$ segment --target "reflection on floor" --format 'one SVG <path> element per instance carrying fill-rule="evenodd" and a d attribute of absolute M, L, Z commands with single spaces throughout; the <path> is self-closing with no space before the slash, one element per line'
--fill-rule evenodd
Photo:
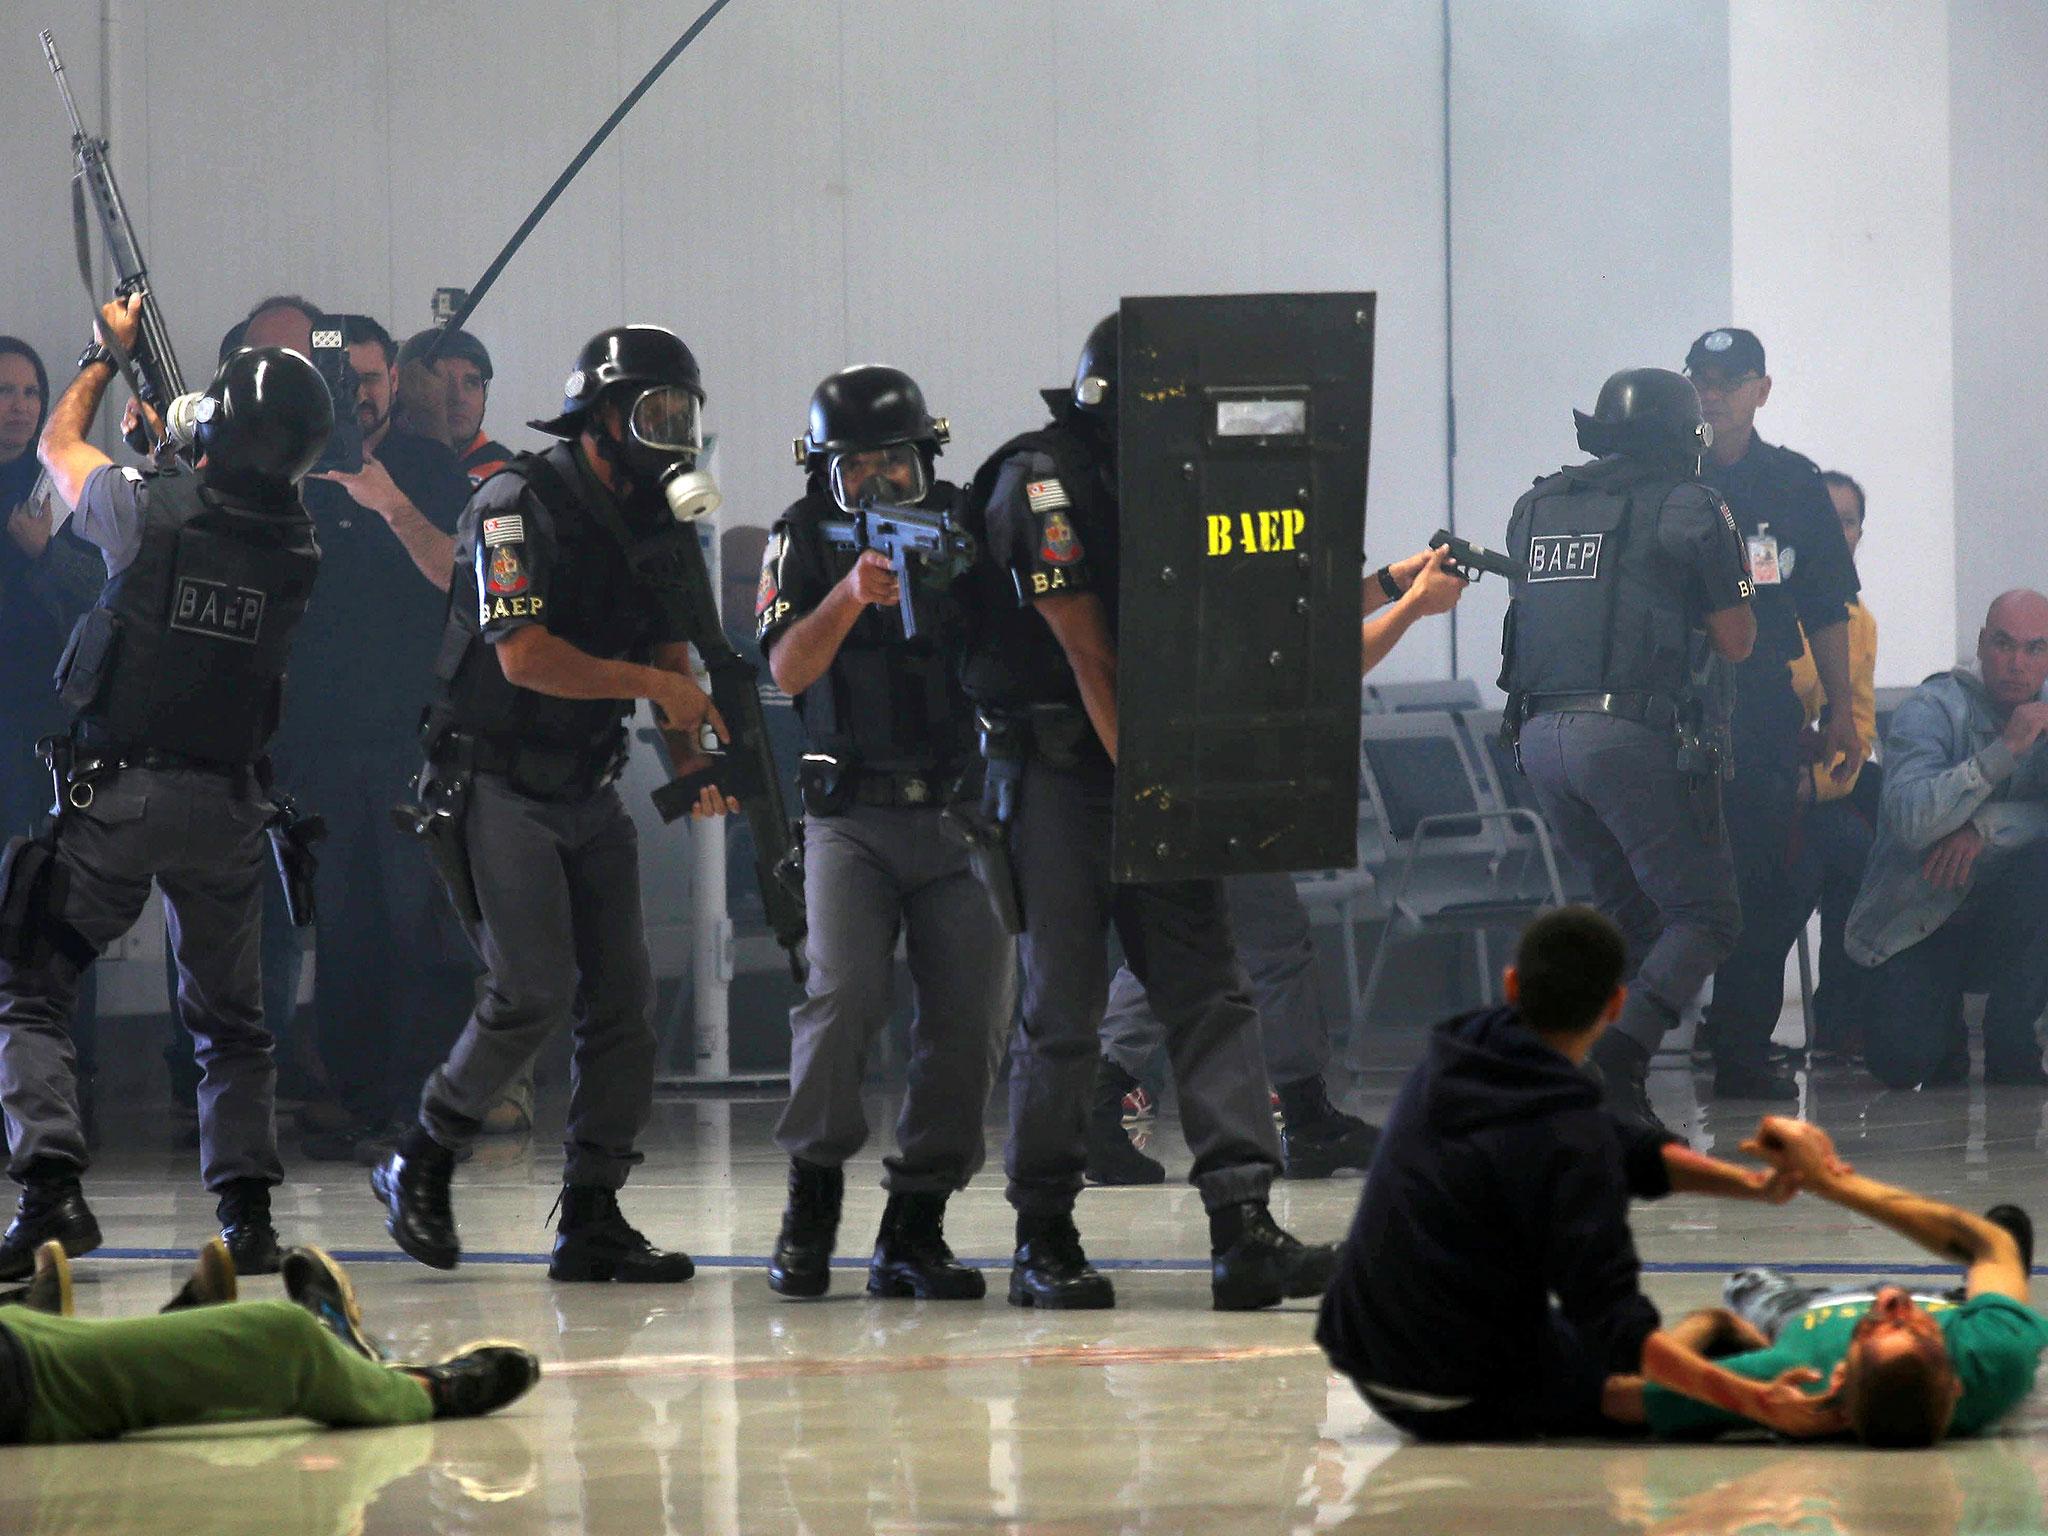
<path fill-rule="evenodd" d="M 357 1170 L 302 1164 L 277 1203 L 287 1239 L 316 1240 L 353 1258 L 371 1328 L 402 1354 L 441 1349 L 478 1334 L 513 1335 L 541 1350 L 550 1375 L 528 1401 L 497 1421 L 345 1435 L 270 1425 L 145 1437 L 115 1446 L 0 1450 L 0 1532 L 276 1533 L 893 1531 L 1570 1533 L 2021 1533 L 2042 1531 L 2048 1424 L 2031 1412 L 1999 1439 L 1914 1456 L 1740 1445 L 1429 1449 L 1403 1443 L 1323 1367 L 1306 1303 L 1252 1316 L 1208 1311 L 1200 1204 L 1187 1186 L 1087 1192 L 1080 1213 L 1091 1254 L 1117 1262 L 1118 1310 L 1061 1317 L 984 1305 L 876 1303 L 861 1295 L 859 1265 L 882 1203 L 872 1156 L 850 1178 L 844 1268 L 823 1302 L 782 1303 L 759 1272 L 779 1218 L 782 1174 L 768 1101 L 665 1100 L 627 1209 L 659 1241 L 681 1242 L 705 1262 L 696 1281 L 672 1291 L 553 1287 L 537 1267 L 556 1175 L 548 1143 L 487 1150 L 459 1176 L 458 1213 L 471 1252 L 496 1256 L 445 1276 L 394 1261 Z M 2002 1198 L 2040 1203 L 2048 1139 L 2042 1096 L 2003 1088 L 1889 1095 L 1842 1068 L 1810 1081 L 1806 1106 L 1862 1168 L 1980 1209 Z M 1772 1209 L 1675 1200 L 1640 1209 L 1637 1224 L 1655 1295 L 1669 1312 L 1712 1301 L 1722 1272 L 1754 1261 L 1895 1273 L 1921 1258 L 1870 1226 L 1817 1202 Z M 114 1254 L 79 1264 L 79 1311 L 97 1316 L 154 1308 L 179 1268 L 163 1254 L 207 1234 L 211 1204 L 165 1135 L 120 1123 L 88 1186 Z M 1699 1105 L 1675 1059 L 1654 1083 L 1660 1108 L 1725 1150 L 1754 1124 L 1759 1106 Z M 985 1176 L 955 1202 L 949 1229 L 962 1253 L 999 1264 L 1010 1234 L 998 1178 Z M 1338 1236 L 1357 1196 L 1356 1180 L 1278 1186 L 1278 1215 L 1303 1236 Z M 1364 1078 L 1346 1105 L 1377 1116 L 1397 1081 L 1392 1071 Z M 1169 1113 L 1150 1144 L 1178 1177 L 1188 1160 Z"/>

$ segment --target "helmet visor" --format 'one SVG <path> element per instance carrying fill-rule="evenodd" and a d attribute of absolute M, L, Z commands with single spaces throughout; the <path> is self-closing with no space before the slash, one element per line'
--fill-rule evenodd
<path fill-rule="evenodd" d="M 931 489 L 924 454 L 915 443 L 903 443 L 875 449 L 841 451 L 831 457 L 829 473 L 832 495 L 839 508 L 852 513 L 865 503 L 904 506 L 920 503 Z"/>
<path fill-rule="evenodd" d="M 634 401 L 629 420 L 630 433 L 634 440 L 651 449 L 663 452 L 697 454 L 702 449 L 700 408 L 696 395 L 683 386 L 661 386 L 643 391 Z"/>

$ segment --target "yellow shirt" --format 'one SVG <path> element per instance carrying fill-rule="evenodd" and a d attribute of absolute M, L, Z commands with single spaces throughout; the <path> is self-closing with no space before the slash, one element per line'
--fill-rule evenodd
<path fill-rule="evenodd" d="M 1863 743 L 1866 759 L 1876 745 L 1874 674 L 1877 645 L 1877 627 L 1873 615 L 1859 602 L 1852 601 L 1848 608 L 1848 639 L 1853 713 L 1857 734 Z M 1791 682 L 1803 705 L 1808 726 L 1819 719 L 1825 700 L 1810 649 L 1802 634 L 1802 653 L 1790 666 Z M 1843 798 L 1853 790 L 1857 776 L 1853 775 L 1846 783 L 1837 783 L 1821 764 L 1811 767 L 1817 803 Z"/>

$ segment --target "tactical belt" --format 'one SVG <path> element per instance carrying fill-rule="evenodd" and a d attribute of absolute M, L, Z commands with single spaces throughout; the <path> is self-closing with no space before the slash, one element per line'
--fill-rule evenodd
<path fill-rule="evenodd" d="M 571 748 L 551 749 L 527 745 L 505 746 L 481 736 L 473 737 L 458 730 L 447 733 L 449 739 L 466 737 L 474 771 L 502 776 L 518 791 L 534 799 L 565 802 L 584 799 L 616 781 L 624 766 L 623 749 L 596 755 Z"/>
<path fill-rule="evenodd" d="M 1571 692 L 1528 695 L 1524 711 L 1525 718 L 1547 713 L 1569 712 L 1602 714 L 1637 722 L 1659 730 L 1673 727 L 1679 719 L 1679 710 L 1675 701 L 1663 695 L 1639 692 Z"/>
<path fill-rule="evenodd" d="M 874 807 L 938 807 L 957 797 L 958 776 L 942 777 L 922 774 L 867 770 L 856 770 L 852 776 L 852 798 L 857 804 Z"/>

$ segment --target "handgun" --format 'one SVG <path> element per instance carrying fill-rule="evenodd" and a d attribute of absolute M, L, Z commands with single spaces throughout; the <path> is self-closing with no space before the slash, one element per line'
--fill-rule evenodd
<path fill-rule="evenodd" d="M 1428 542 L 1431 549 L 1446 548 L 1450 553 L 1449 567 L 1468 583 L 1478 581 L 1482 573 L 1490 573 L 1514 580 L 1526 580 L 1530 573 L 1526 563 L 1511 556 L 1466 541 L 1443 529 L 1439 529 Z"/>

